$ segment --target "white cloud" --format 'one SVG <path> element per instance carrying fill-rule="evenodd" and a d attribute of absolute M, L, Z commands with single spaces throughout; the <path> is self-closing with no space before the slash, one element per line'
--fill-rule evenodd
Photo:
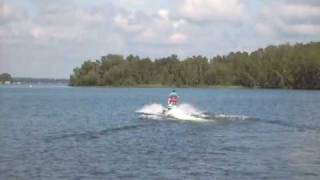
<path fill-rule="evenodd" d="M 159 9 L 157 13 L 158 15 L 158 16 L 165 20 L 169 20 L 169 11 L 164 9 L 160 9 L 160 11 Z"/>
<path fill-rule="evenodd" d="M 287 25 L 284 30 L 289 33 L 293 34 L 310 35 L 318 34 L 319 36 L 320 32 L 320 25 L 310 24 L 298 24 L 296 25 Z"/>
<path fill-rule="evenodd" d="M 38 39 L 39 39 L 45 36 L 46 32 L 41 28 L 39 27 L 35 27 L 33 28 L 32 28 L 30 32 L 33 37 L 33 38 Z"/>
<path fill-rule="evenodd" d="M 140 33 L 139 38 L 140 38 L 144 41 L 150 41 L 154 40 L 157 36 L 156 32 L 152 29 L 150 28 L 146 28 L 148 29 L 145 29 Z"/>
<path fill-rule="evenodd" d="M 68 28 L 54 27 L 56 26 L 44 27 L 39 26 L 37 27 L 35 26 L 30 29 L 30 34 L 34 40 L 35 40 L 42 43 L 54 40 L 75 40 L 80 37 L 84 32 L 85 31 L 77 28 L 78 27 L 73 28 L 69 27 Z"/>
<path fill-rule="evenodd" d="M 269 36 L 274 35 L 274 30 L 269 26 L 263 23 L 257 23 L 255 27 L 256 30 L 258 34 L 262 35 L 266 36 L 264 35 Z"/>
<path fill-rule="evenodd" d="M 1 16 L 5 16 L 9 14 L 10 14 L 11 10 L 11 9 L 8 4 L 2 4 L 4 3 L 0 4 L 0 16 L 3 17 Z"/>
<path fill-rule="evenodd" d="M 130 19 L 133 19 L 133 17 L 129 18 L 130 17 L 126 17 L 123 15 L 120 14 L 116 15 L 113 19 L 113 23 L 114 21 L 115 25 L 119 27 L 123 30 L 129 32 L 138 32 L 142 30 L 144 28 L 141 25 L 134 22 L 130 22 Z"/>
<path fill-rule="evenodd" d="M 181 44 L 186 42 L 188 38 L 189 37 L 185 34 L 181 33 L 176 33 L 172 34 L 169 38 L 169 42 L 173 44 Z"/>
<path fill-rule="evenodd" d="M 316 6 L 307 4 L 282 4 L 277 8 L 276 8 L 280 16 L 291 19 L 298 18 L 307 18 L 316 17 L 320 17 L 320 6 Z"/>
<path fill-rule="evenodd" d="M 180 9 L 181 15 L 186 18 L 197 21 L 237 21 L 241 20 L 246 16 L 245 5 L 240 2 L 241 1 L 235 0 L 185 0 Z"/>
<path fill-rule="evenodd" d="M 175 30 L 176 29 L 183 28 L 183 26 L 185 26 L 187 24 L 185 20 L 183 19 L 178 19 L 180 20 L 173 21 L 172 24 Z"/>
<path fill-rule="evenodd" d="M 104 14 L 98 9 L 95 11 L 90 11 L 90 9 L 82 9 L 78 7 L 74 7 L 72 12 L 67 8 L 58 9 L 45 7 L 45 10 L 39 8 L 39 15 L 33 16 L 25 12 L 25 10 L 13 5 L 2 3 L 4 4 L 0 4 L 0 39 L 11 43 L 14 42 L 19 42 L 26 41 L 30 43 L 49 43 L 53 40 L 77 40 L 82 39 L 84 34 L 90 34 L 89 32 L 93 30 L 91 27 L 97 27 L 97 25 L 104 23 L 106 19 Z"/>
<path fill-rule="evenodd" d="M 18 8 L 6 3 L 1 3 L 0 1 L 0 25 L 1 25 L 14 22 L 23 20 L 23 19 L 27 18 L 27 16 L 25 12 L 22 9 Z"/>
<path fill-rule="evenodd" d="M 186 30 L 182 28 L 186 26 L 185 20 L 181 19 L 176 19 L 170 16 L 170 11 L 166 9 L 158 9 L 155 13 L 151 14 L 140 12 L 123 12 L 122 14 L 118 14 L 113 18 L 113 22 L 116 27 L 121 29 L 125 33 L 121 35 L 125 36 L 125 40 L 135 44 L 156 44 L 160 45 L 169 44 L 180 44 L 185 43 L 187 39 Z"/>
<path fill-rule="evenodd" d="M 300 2 L 292 1 L 284 1 L 282 2 L 275 2 L 271 3 L 266 6 L 261 14 L 261 16 L 256 25 L 256 30 L 259 34 L 284 36 L 286 35 L 290 36 L 319 35 L 320 33 L 320 5 L 313 4 L 309 4 Z"/>

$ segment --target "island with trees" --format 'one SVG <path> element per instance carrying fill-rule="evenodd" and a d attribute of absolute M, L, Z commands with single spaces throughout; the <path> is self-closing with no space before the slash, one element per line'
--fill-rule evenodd
<path fill-rule="evenodd" d="M 72 86 L 118 86 L 135 87 L 144 86 L 148 87 L 157 86 L 194 87 L 227 86 L 239 86 L 253 88 L 277 88 L 300 89 L 320 89 L 320 42 L 311 42 L 306 44 L 298 43 L 293 45 L 285 44 L 274 46 L 272 45 L 265 48 L 260 48 L 252 52 L 232 52 L 227 55 L 220 56 L 220 55 L 210 58 L 200 55 L 179 59 L 177 55 L 173 55 L 166 57 L 156 59 L 144 58 L 132 55 L 125 57 L 121 55 L 111 54 L 104 56 L 99 60 L 89 60 L 84 62 L 81 66 L 74 69 L 73 73 L 70 77 L 69 84 Z"/>

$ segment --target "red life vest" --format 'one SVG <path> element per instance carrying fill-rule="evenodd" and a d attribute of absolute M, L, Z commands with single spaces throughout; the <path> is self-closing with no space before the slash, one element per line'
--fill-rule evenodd
<path fill-rule="evenodd" d="M 176 105 L 177 103 L 177 97 L 170 97 L 169 100 L 169 104 Z"/>

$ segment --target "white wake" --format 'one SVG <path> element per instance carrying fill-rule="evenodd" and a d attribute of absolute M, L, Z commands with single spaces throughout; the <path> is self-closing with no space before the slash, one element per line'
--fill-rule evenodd
<path fill-rule="evenodd" d="M 170 110 L 167 110 L 167 108 L 160 104 L 155 103 L 153 104 L 145 105 L 145 106 L 135 112 L 142 114 L 141 115 L 144 117 L 152 119 L 162 119 L 166 117 L 170 117 L 166 119 L 168 119 L 172 118 L 180 120 L 197 121 L 208 121 L 208 119 L 205 119 L 206 115 L 202 112 L 198 110 L 190 104 L 186 104 L 186 103 L 178 105 L 177 107 Z"/>
<path fill-rule="evenodd" d="M 166 120 L 173 120 L 196 121 L 200 122 L 209 121 L 218 123 L 221 122 L 227 123 L 225 122 L 244 122 L 253 121 L 256 119 L 255 118 L 243 115 L 238 115 L 224 114 L 218 113 L 220 114 L 209 114 L 199 110 L 193 106 L 189 104 L 185 103 L 181 104 L 174 108 L 170 110 L 169 110 L 161 104 L 157 103 L 152 103 L 154 104 L 149 104 L 144 106 L 140 109 L 135 112 L 141 115 L 140 116 L 140 117 L 145 119 Z"/>

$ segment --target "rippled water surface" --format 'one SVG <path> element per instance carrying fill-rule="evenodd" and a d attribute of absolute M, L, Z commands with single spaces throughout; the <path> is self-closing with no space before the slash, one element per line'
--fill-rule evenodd
<path fill-rule="evenodd" d="M 33 86 L 32 88 L 20 86 L 0 86 L 0 179 L 189 179 L 320 179 L 320 91 L 268 90 L 226 89 L 177 89 L 183 103 L 212 117 L 206 121 L 192 121 L 165 117 L 155 118 L 142 117 L 137 111 L 149 104 L 165 104 L 170 89 L 116 88 L 76 88 L 49 86 Z"/>

